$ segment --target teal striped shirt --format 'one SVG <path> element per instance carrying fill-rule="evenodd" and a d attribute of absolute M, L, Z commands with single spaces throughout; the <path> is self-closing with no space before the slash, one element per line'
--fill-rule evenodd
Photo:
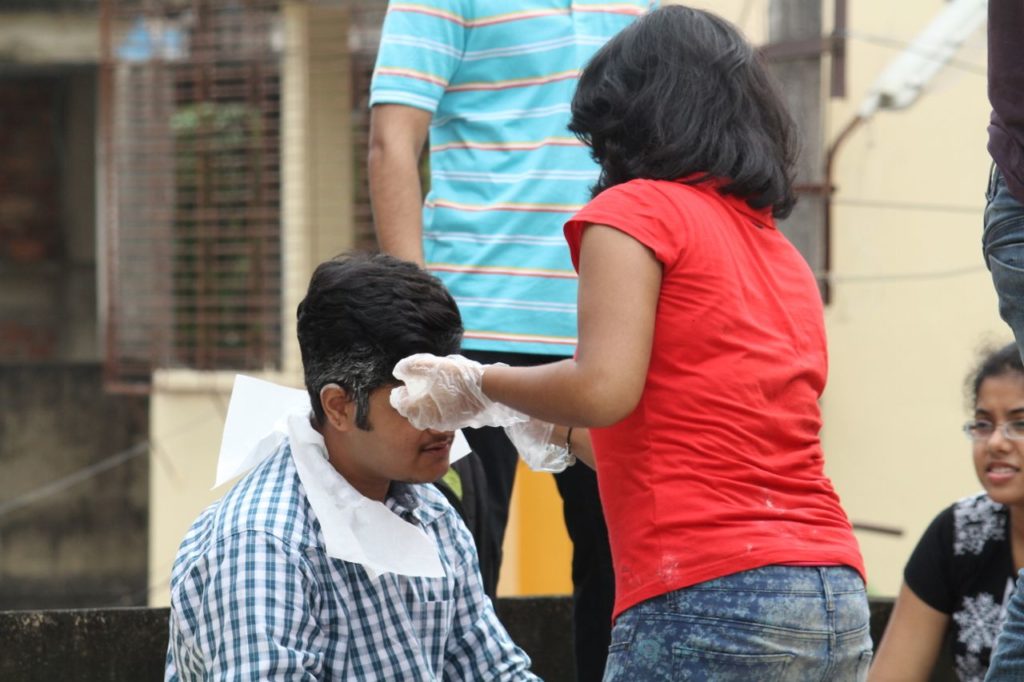
<path fill-rule="evenodd" d="M 416 3 L 393 2 L 389 4 L 372 84 L 370 104 L 403 104 L 432 112 L 430 144 L 431 187 L 423 207 L 424 250 L 427 267 L 444 281 L 458 303 L 466 327 L 464 349 L 568 356 L 576 344 L 576 277 L 562 233 L 562 224 L 583 206 L 599 173 L 586 147 L 567 130 L 569 107 L 580 69 L 602 44 L 656 3 L 646 0 L 609 3 L 559 0 L 430 0 Z"/>

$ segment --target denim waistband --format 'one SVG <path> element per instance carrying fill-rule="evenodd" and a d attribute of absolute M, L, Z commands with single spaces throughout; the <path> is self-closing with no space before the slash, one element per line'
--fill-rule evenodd
<path fill-rule="evenodd" d="M 841 594 L 861 592 L 865 590 L 864 582 L 857 571 L 847 566 L 804 566 L 770 565 L 733 574 L 696 584 L 684 589 L 693 590 L 722 590 L 746 592 L 784 592 L 792 594 L 820 594 L 826 590 L 833 594 Z"/>

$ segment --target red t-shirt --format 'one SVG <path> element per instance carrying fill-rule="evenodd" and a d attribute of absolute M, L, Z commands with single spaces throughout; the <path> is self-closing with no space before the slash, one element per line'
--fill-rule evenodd
<path fill-rule="evenodd" d="M 818 400 L 826 383 L 827 359 L 822 306 L 814 277 L 802 257 L 775 226 L 769 211 L 752 210 L 743 200 L 716 192 L 716 182 L 691 187 L 680 182 L 636 180 L 610 188 L 596 197 L 564 226 L 575 267 L 584 229 L 591 224 L 607 225 L 626 233 L 652 250 L 663 269 L 649 370 L 641 400 L 630 416 L 607 428 L 592 429 L 600 492 L 608 526 L 616 577 L 615 615 L 646 599 L 707 580 L 771 564 L 848 565 L 865 575 L 863 561 L 849 522 L 823 469 Z"/>

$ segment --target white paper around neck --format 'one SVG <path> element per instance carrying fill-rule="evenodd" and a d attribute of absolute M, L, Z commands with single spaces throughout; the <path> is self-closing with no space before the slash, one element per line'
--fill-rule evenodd
<path fill-rule="evenodd" d="M 402 519 L 384 504 L 361 495 L 329 463 L 323 438 L 309 423 L 310 405 L 307 391 L 282 386 L 243 375 L 237 375 L 228 409 L 214 488 L 252 469 L 278 450 L 286 438 L 290 441 L 293 460 L 310 504 L 323 532 L 327 554 L 334 558 L 361 564 L 371 577 L 387 572 L 416 577 L 440 577 L 444 575 L 435 541 L 422 529 Z M 457 431 L 451 452 L 452 463 L 469 453 L 469 447 L 461 433 Z"/>

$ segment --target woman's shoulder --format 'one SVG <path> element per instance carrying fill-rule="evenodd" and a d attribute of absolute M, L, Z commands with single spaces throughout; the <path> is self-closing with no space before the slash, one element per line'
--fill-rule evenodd
<path fill-rule="evenodd" d="M 637 178 L 608 188 L 596 196 L 587 207 L 592 210 L 596 208 L 603 209 L 614 207 L 615 210 L 631 213 L 658 215 L 688 216 L 701 215 L 721 203 L 721 199 L 713 186 L 707 183 L 689 183 L 682 180 L 665 180 Z"/>
<path fill-rule="evenodd" d="M 656 179 L 646 178 L 635 178 L 609 187 L 597 196 L 618 196 L 632 194 L 643 194 L 660 195 L 677 199 L 681 197 L 702 195 L 715 188 L 714 181 L 697 182 L 698 178 L 691 176 L 675 180 Z"/>
<path fill-rule="evenodd" d="M 1006 506 L 993 500 L 986 492 L 982 491 L 959 499 L 949 506 L 945 511 L 955 518 L 960 518 L 965 520 L 983 517 L 996 516 L 1006 516 L 1008 512 Z"/>

